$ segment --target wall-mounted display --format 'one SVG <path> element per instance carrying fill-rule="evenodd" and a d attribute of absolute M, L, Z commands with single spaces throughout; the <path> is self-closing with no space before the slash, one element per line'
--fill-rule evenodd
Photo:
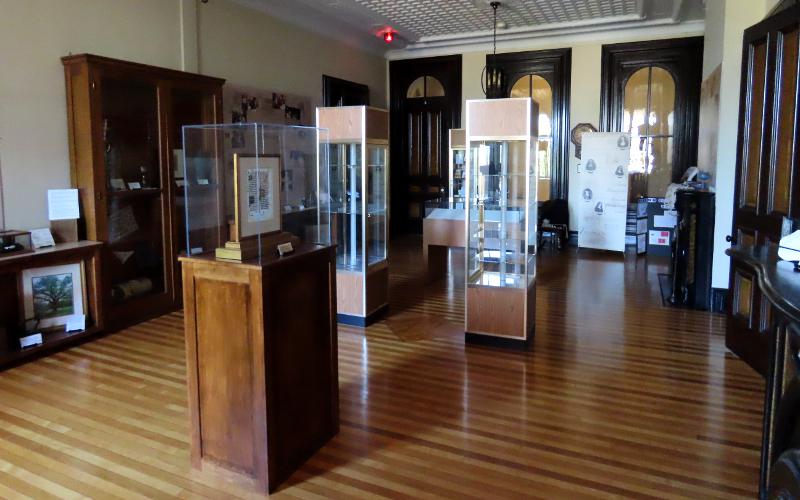
<path fill-rule="evenodd" d="M 339 322 L 363 326 L 369 324 L 388 307 L 388 270 L 387 249 L 388 227 L 388 111 L 364 106 L 317 108 L 317 126 L 328 130 L 330 143 L 327 147 L 330 166 L 331 226 L 332 237 L 337 246 L 337 295 Z"/>
<path fill-rule="evenodd" d="M 466 282 L 466 341 L 485 342 L 521 348 L 529 346 L 534 331 L 536 259 L 537 199 L 535 161 L 537 150 L 535 102 L 528 98 L 467 100 L 467 159 Z"/>
<path fill-rule="evenodd" d="M 214 254 L 218 259 L 259 262 L 278 254 L 278 245 L 307 243 L 327 245 L 330 241 L 330 186 L 327 152 L 327 132 L 310 127 L 252 123 L 188 126 L 183 129 L 184 158 L 182 162 L 187 226 L 184 236 L 186 255 Z"/>

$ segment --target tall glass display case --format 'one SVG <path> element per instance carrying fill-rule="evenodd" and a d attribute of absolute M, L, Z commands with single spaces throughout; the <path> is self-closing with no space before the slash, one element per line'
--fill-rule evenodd
<path fill-rule="evenodd" d="M 466 340 L 522 348 L 527 348 L 533 336 L 535 313 L 536 241 L 537 208 L 535 163 L 536 151 L 535 103 L 529 98 L 467 100 L 467 160 L 466 283 Z"/>
<path fill-rule="evenodd" d="M 317 109 L 317 127 L 328 130 L 328 157 L 330 161 L 330 199 L 332 240 L 337 246 L 337 297 L 339 322 L 365 327 L 373 321 L 388 307 L 388 262 L 387 258 L 388 214 L 388 111 L 364 106 L 322 107 Z"/>
<path fill-rule="evenodd" d="M 330 245 L 329 195 L 330 189 L 327 152 L 327 132 L 310 127 L 249 123 L 241 124 L 183 126 L 183 169 L 186 229 L 182 255 L 205 256 L 223 261 L 261 264 L 293 251 L 302 245 Z"/>
<path fill-rule="evenodd" d="M 466 196 L 465 176 L 466 176 L 466 129 L 450 129 L 449 134 L 449 179 L 448 198 L 449 208 L 454 208 L 463 209 Z"/>

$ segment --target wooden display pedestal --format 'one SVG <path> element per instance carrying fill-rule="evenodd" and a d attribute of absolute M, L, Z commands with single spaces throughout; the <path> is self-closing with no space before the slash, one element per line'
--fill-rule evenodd
<path fill-rule="evenodd" d="M 337 269 L 336 283 L 338 302 L 338 322 L 355 326 L 366 327 L 378 320 L 388 308 L 388 263 L 384 261 L 368 268 L 367 273 Z"/>
<path fill-rule="evenodd" d="M 508 348 L 526 350 L 531 347 L 535 326 L 535 281 L 526 289 L 493 287 L 469 285 L 467 289 L 466 342 Z"/>
<path fill-rule="evenodd" d="M 448 248 L 465 248 L 465 219 L 424 218 L 423 223 L 423 258 L 426 265 L 428 282 L 432 282 L 446 276 L 448 267 Z"/>
<path fill-rule="evenodd" d="M 230 477 L 260 492 L 274 491 L 298 467 L 339 431 L 335 269 L 335 248 L 301 244 L 292 254 L 280 257 L 274 252 L 263 255 L 261 260 L 241 263 L 217 260 L 211 255 L 182 257 L 189 400 L 191 419 L 191 459 L 193 467 L 209 474 Z"/>

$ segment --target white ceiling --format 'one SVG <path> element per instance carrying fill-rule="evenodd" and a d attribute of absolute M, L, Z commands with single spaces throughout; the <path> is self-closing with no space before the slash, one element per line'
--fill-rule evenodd
<path fill-rule="evenodd" d="M 493 24 L 490 0 L 235 0 L 240 3 L 263 11 L 304 28 L 380 53 L 401 49 L 405 52 L 490 42 Z M 498 31 L 498 41 L 511 40 L 624 28 L 673 25 L 701 20 L 705 17 L 704 0 L 502 0 L 498 12 L 498 20 L 505 22 L 508 27 Z M 400 34 L 400 41 L 388 46 L 375 33 L 385 26 L 390 26 Z"/>

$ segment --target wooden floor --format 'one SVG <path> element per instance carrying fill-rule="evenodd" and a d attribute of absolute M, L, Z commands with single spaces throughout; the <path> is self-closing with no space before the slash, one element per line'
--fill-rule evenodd
<path fill-rule="evenodd" d="M 425 288 L 420 277 L 420 240 L 409 239 L 393 246 L 390 317 L 366 330 L 340 326 L 341 433 L 290 479 L 276 497 L 504 498 L 657 497 L 712 498 L 755 497 L 763 381 L 751 370 L 724 350 L 724 317 L 707 313 L 664 308 L 660 304 L 657 275 L 665 266 L 572 250 L 560 256 L 540 257 L 535 348 L 529 354 L 464 346 L 462 338 L 463 295 L 462 272 Z M 42 498 L 245 497 L 247 492 L 199 476 L 189 468 L 182 315 L 173 314 L 0 374 L 0 498 Z M 456 272 L 463 266 L 462 252 L 452 252 Z"/>

